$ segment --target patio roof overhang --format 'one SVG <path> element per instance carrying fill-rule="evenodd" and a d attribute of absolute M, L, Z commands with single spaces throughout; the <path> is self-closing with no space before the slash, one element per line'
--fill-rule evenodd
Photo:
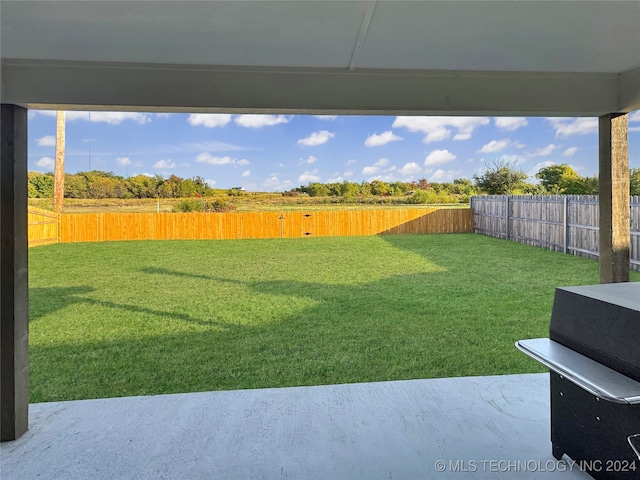
<path fill-rule="evenodd" d="M 634 1 L 425 1 L 417 2 L 395 1 L 206 2 L 2 1 L 1 18 L 2 102 L 34 108 L 158 110 L 169 111 L 219 111 L 360 114 L 597 116 L 612 112 L 627 112 L 640 108 L 640 2 Z"/>
<path fill-rule="evenodd" d="M 624 212 L 629 199 L 622 180 L 627 169 L 626 118 L 617 116 L 640 108 L 640 3 L 636 1 L 422 1 L 310 1 L 288 2 L 211 1 L 207 2 L 0 1 L 0 92 L 2 107 L 2 155 L 0 173 L 2 255 L 1 259 L 2 441 L 19 437 L 27 428 L 28 394 L 26 186 L 26 109 L 93 109 L 141 111 L 449 115 L 600 116 L 601 156 L 601 208 L 610 230 L 600 251 L 609 251 L 613 266 L 624 265 Z M 620 279 L 610 272 L 608 278 Z"/>

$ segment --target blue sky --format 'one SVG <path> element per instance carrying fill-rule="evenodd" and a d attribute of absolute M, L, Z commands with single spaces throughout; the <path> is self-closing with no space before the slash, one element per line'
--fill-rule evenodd
<path fill-rule="evenodd" d="M 456 178 L 469 178 L 483 171 L 485 162 L 507 157 L 531 175 L 530 182 L 540 168 L 555 163 L 568 163 L 582 176 L 597 174 L 598 153 L 597 118 L 339 116 L 319 116 L 137 113 L 131 112 L 67 112 L 65 170 L 70 173 L 95 169 L 125 176 L 140 174 L 168 176 L 174 174 L 184 178 L 201 176 L 214 188 L 243 187 L 251 191 L 282 191 L 312 182 L 395 180 L 408 181 L 424 178 L 434 182 L 449 182 Z M 29 111 L 29 171 L 53 172 L 55 152 L 55 111 Z M 629 115 L 630 167 L 640 167 L 640 110 Z"/>

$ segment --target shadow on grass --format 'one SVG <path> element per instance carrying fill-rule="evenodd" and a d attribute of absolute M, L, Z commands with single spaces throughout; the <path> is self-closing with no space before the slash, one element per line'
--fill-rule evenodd
<path fill-rule="evenodd" d="M 191 273 L 183 272 L 175 270 L 157 267 L 144 267 L 139 270 L 143 273 L 148 274 L 152 274 L 167 275 L 182 278 L 200 279 L 207 280 L 219 280 L 215 278 L 210 276 Z"/>
<path fill-rule="evenodd" d="M 486 309 L 497 311 L 499 306 L 490 299 L 471 296 L 462 300 L 435 287 L 446 279 L 443 272 L 397 275 L 378 281 L 347 286 L 283 280 L 248 282 L 190 274 L 166 269 L 147 269 L 147 273 L 197 278 L 242 284 L 255 292 L 313 299 L 313 306 L 266 323 L 234 324 L 232 319 L 221 319 L 226 328 L 206 328 L 202 331 L 105 342 L 32 346 L 31 351 L 31 402 L 216 390 L 313 385 L 453 376 L 499 374 L 517 371 L 537 371 L 513 347 L 513 342 L 522 336 L 522 327 L 534 328 L 540 319 L 532 318 L 494 325 L 479 321 L 475 303 L 484 301 Z M 81 302 L 163 316 L 170 316 L 212 327 L 214 323 L 187 315 L 89 299 L 80 295 L 90 291 L 63 292 L 60 305 Z M 33 298 L 36 303 L 47 301 L 47 289 L 40 289 Z"/>
<path fill-rule="evenodd" d="M 220 324 L 214 321 L 196 318 L 190 315 L 175 311 L 160 310 L 129 304 L 119 303 L 106 300 L 99 300 L 85 295 L 95 292 L 95 288 L 87 286 L 78 286 L 76 287 L 42 287 L 29 289 L 29 322 L 32 323 L 44 316 L 49 315 L 75 304 L 85 304 L 150 315 L 166 318 L 178 319 L 187 322 L 202 325 L 211 326 L 215 325 L 227 328 L 229 324 Z"/>
<path fill-rule="evenodd" d="M 73 304 L 81 302 L 87 298 L 82 296 L 94 292 L 95 288 L 88 286 L 77 286 L 73 287 L 49 287 L 35 288 L 31 287 L 29 290 L 29 318 L 31 323 L 44 316 L 48 315 L 65 308 Z"/>

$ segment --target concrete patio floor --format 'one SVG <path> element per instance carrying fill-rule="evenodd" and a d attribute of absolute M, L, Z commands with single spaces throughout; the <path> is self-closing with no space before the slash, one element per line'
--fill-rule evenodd
<path fill-rule="evenodd" d="M 568 460 L 559 463 L 552 457 L 549 436 L 549 391 L 547 374 L 398 381 L 324 386 L 212 392 L 30 404 L 30 429 L 20 440 L 1 444 L 0 477 L 13 480 L 32 479 L 330 479 L 590 479 Z"/>

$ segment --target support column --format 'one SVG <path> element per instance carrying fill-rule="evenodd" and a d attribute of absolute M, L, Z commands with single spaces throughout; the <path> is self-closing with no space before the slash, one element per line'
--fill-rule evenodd
<path fill-rule="evenodd" d="M 600 214 L 599 241 L 600 283 L 629 282 L 630 243 L 630 204 L 629 181 L 628 140 L 628 120 L 625 114 L 614 113 L 599 117 L 599 210 Z"/>
<path fill-rule="evenodd" d="M 14 105 L 2 104 L 0 120 L 0 415 L 0 441 L 15 440 L 27 431 L 28 427 L 28 241 L 27 232 L 27 109 Z"/>

